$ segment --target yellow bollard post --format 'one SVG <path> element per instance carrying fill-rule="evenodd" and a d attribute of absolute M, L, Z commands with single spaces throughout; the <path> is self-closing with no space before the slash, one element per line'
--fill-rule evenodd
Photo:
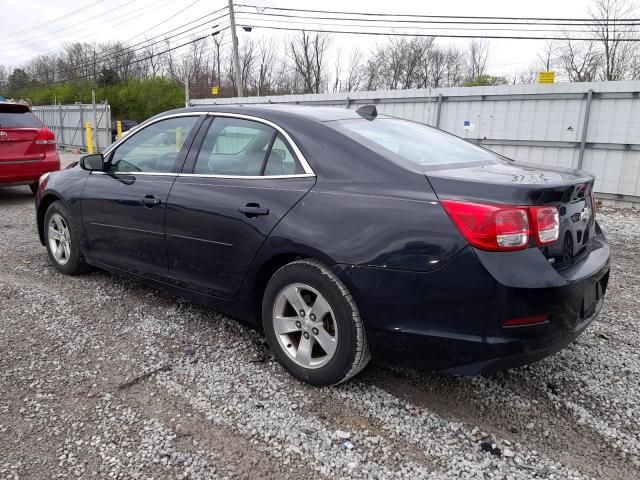
<path fill-rule="evenodd" d="M 122 123 L 119 119 L 116 123 L 117 131 L 117 138 L 118 140 L 122 139 L 123 134 L 122 127 Z"/>
<path fill-rule="evenodd" d="M 87 121 L 85 125 L 86 132 L 87 148 L 87 153 L 89 154 L 93 154 L 93 140 L 91 122 Z"/>
<path fill-rule="evenodd" d="M 182 146 L 182 130 L 179 126 L 177 129 L 176 127 L 176 152 L 179 152 Z"/>

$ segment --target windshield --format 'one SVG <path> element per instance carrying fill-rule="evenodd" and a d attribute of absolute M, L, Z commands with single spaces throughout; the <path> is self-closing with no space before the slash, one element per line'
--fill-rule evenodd
<path fill-rule="evenodd" d="M 465 141 L 455 136 L 421 124 L 398 119 L 379 118 L 374 120 L 358 119 L 336 121 L 342 131 L 355 140 L 370 147 L 382 147 L 402 158 L 420 167 L 440 167 L 450 165 L 476 163 L 500 163 L 500 156 Z"/>

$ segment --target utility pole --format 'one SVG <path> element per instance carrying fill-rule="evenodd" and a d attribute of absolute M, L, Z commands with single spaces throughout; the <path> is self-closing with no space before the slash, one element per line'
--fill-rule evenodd
<path fill-rule="evenodd" d="M 238 45 L 238 41 L 236 31 L 236 27 L 233 0 L 228 0 L 229 6 L 229 10 L 231 29 L 233 52 L 233 56 L 235 75 L 238 96 L 241 97 L 243 96 L 242 76 L 240 68 L 239 52 Z"/>
<path fill-rule="evenodd" d="M 190 107 L 190 96 L 189 77 L 189 73 L 187 73 L 185 77 L 184 85 L 185 103 L 185 107 L 188 108 Z"/>

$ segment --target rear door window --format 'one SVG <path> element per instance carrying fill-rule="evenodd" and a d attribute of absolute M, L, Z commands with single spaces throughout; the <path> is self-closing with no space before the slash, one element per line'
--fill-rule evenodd
<path fill-rule="evenodd" d="M 204 139 L 195 164 L 194 173 L 210 175 L 248 176 L 259 176 L 269 148 L 276 133 L 274 129 L 261 123 L 242 119 L 218 117 L 214 119 Z"/>
<path fill-rule="evenodd" d="M 279 133 L 272 146 L 266 165 L 264 173 L 265 176 L 290 175 L 306 173 L 285 141 Z"/>

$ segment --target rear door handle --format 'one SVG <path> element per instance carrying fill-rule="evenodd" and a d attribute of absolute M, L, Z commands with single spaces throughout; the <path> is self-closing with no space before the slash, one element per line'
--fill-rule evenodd
<path fill-rule="evenodd" d="M 249 203 L 244 207 L 239 208 L 239 212 L 242 213 L 249 218 L 255 218 L 262 215 L 269 215 L 269 209 L 260 207 L 260 205 L 256 203 Z"/>
<path fill-rule="evenodd" d="M 152 195 L 148 195 L 143 198 L 143 204 L 148 207 L 151 208 L 156 205 L 160 205 L 161 201 L 160 199 L 156 198 Z"/>

